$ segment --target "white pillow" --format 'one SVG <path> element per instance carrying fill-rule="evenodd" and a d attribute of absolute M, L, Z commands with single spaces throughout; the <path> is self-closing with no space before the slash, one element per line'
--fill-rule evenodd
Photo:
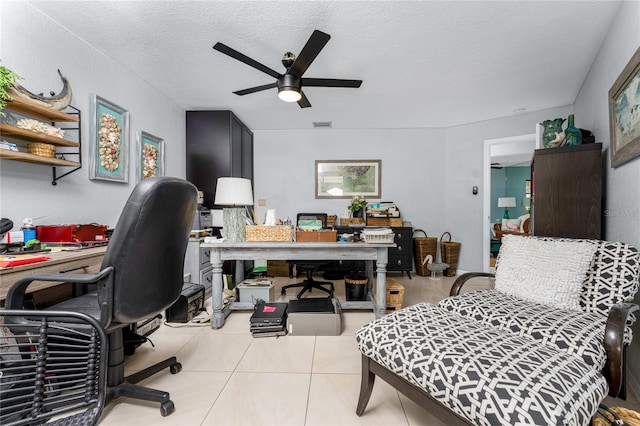
<path fill-rule="evenodd" d="M 497 261 L 495 277 L 495 289 L 503 293 L 529 301 L 565 309 L 580 310 L 580 295 L 585 278 L 593 256 L 597 248 L 596 244 L 586 241 L 574 241 L 546 239 L 512 235 L 503 235 L 501 248 Z"/>

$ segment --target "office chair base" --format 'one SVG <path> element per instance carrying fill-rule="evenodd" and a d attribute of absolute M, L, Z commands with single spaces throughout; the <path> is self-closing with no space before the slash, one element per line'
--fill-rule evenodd
<path fill-rule="evenodd" d="M 311 280 L 302 281 L 304 282 L 284 286 L 281 290 L 281 295 L 286 295 L 286 289 L 291 288 L 302 287 L 302 290 L 296 295 L 297 299 L 300 299 L 303 294 L 307 291 L 312 292 L 313 289 L 318 289 L 323 291 L 329 294 L 329 297 L 333 298 L 333 294 L 335 289 L 333 283 L 329 282 L 322 282 Z M 328 289 L 321 285 L 326 285 L 330 287 Z"/>
<path fill-rule="evenodd" d="M 176 374 L 181 371 L 182 365 L 177 361 L 176 357 L 172 357 L 163 361 L 131 375 L 126 377 L 122 383 L 108 389 L 107 398 L 107 403 L 114 399 L 121 397 L 126 397 L 161 403 L 160 412 L 163 417 L 167 416 L 175 410 L 175 405 L 170 399 L 169 392 L 158 390 L 151 388 L 135 385 L 139 382 L 163 370 L 168 367 L 171 374 Z"/>

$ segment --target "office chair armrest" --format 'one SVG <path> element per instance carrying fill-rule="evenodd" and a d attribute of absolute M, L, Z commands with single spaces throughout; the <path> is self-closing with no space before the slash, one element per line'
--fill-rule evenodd
<path fill-rule="evenodd" d="M 108 276 L 113 272 L 113 267 L 110 266 L 96 274 L 38 274 L 23 278 L 15 282 L 8 291 L 6 296 L 5 307 L 8 309 L 23 309 L 24 296 L 28 287 L 33 281 L 65 282 L 79 284 L 91 284 L 96 283 Z"/>

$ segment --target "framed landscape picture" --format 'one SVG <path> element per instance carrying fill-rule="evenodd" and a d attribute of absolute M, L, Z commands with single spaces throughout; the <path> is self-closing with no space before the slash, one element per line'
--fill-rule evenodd
<path fill-rule="evenodd" d="M 112 181 L 124 183 L 128 183 L 129 126 L 129 111 L 95 94 L 92 100 L 92 108 L 90 150 L 90 163 L 89 178 L 92 179 Z"/>
<path fill-rule="evenodd" d="M 611 160 L 611 166 L 616 167 L 640 155 L 640 47 L 633 56 L 609 91 L 610 142 Z"/>
<path fill-rule="evenodd" d="M 137 159 L 136 174 L 138 182 L 147 178 L 164 175 L 164 140 L 144 131 L 137 132 Z"/>
<path fill-rule="evenodd" d="M 315 183 L 316 191 L 315 198 L 319 199 L 326 198 L 343 198 L 348 199 L 358 195 L 367 198 L 381 198 L 381 160 L 316 160 L 315 165 Z"/>

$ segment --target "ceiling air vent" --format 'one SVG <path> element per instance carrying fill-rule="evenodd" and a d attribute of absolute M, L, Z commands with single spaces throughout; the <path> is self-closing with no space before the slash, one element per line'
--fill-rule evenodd
<path fill-rule="evenodd" d="M 332 128 L 332 122 L 328 121 L 326 122 L 314 122 L 312 123 L 314 128 Z"/>

